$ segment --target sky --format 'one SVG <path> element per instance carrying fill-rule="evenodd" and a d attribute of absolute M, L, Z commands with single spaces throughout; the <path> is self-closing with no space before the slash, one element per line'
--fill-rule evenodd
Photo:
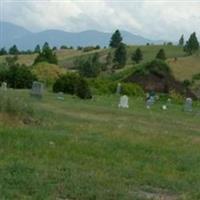
<path fill-rule="evenodd" d="M 25 27 L 25 28 L 34 32 L 42 31 L 48 29 L 58 29 L 73 32 L 77 32 L 87 30 L 97 30 L 105 32 L 112 32 L 117 29 L 124 30 L 152 39 L 157 40 L 161 39 L 173 41 L 179 39 L 181 34 L 184 34 L 187 38 L 192 32 L 196 32 L 200 39 L 200 0 L 140 0 L 136 1 L 132 0 L 0 0 L 0 20 L 10 22 Z"/>

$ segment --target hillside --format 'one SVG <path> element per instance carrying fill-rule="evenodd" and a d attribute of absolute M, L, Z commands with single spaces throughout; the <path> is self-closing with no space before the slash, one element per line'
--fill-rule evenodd
<path fill-rule="evenodd" d="M 180 80 L 191 79 L 193 75 L 200 73 L 200 55 L 192 55 L 194 56 L 182 57 L 177 59 L 177 61 L 174 61 L 174 59 L 169 59 L 169 63 L 172 69 L 175 76 Z"/>
<path fill-rule="evenodd" d="M 118 96 L 96 96 L 94 100 L 83 101 L 71 96 L 65 96 L 65 101 L 59 101 L 53 93 L 46 93 L 44 99 L 40 101 L 29 98 L 29 91 L 13 91 L 17 97 L 27 97 L 36 109 L 34 117 L 40 121 L 35 124 L 24 124 L 19 121 L 11 121 L 0 113 L 0 144 L 1 148 L 0 155 L 0 182 L 2 186 L 0 192 L 2 199 L 79 199 L 83 200 L 94 199 L 113 200 L 150 199 L 159 199 L 168 200 L 189 199 L 198 200 L 200 193 L 200 164 L 199 145 L 200 137 L 199 132 L 200 128 L 199 119 L 200 106 L 194 105 L 194 113 L 184 113 L 181 105 L 173 103 L 168 111 L 161 111 L 162 102 L 158 102 L 152 110 L 146 110 L 143 99 L 134 97 L 129 99 L 131 107 L 127 110 L 118 109 Z"/>

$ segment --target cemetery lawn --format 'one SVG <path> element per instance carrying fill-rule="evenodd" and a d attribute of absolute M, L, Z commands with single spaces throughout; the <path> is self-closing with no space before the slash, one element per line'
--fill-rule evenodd
<path fill-rule="evenodd" d="M 163 112 L 160 108 L 162 104 L 158 104 L 151 110 L 145 109 L 143 100 L 139 98 L 130 98 L 130 109 L 117 109 L 118 96 L 98 96 L 91 100 L 84 101 L 74 97 L 66 96 L 64 101 L 58 100 L 55 94 L 47 93 L 43 100 L 30 99 L 36 110 L 34 117 L 39 123 L 30 123 L 25 125 L 16 119 L 3 117 L 0 113 L 0 200 L 14 200 L 44 200 L 48 199 L 53 200 L 96 200 L 131 200 L 160 199 L 164 200 L 187 199 L 200 200 L 200 107 L 196 104 L 193 113 L 184 113 L 180 104 L 171 105 L 169 110 Z M 28 91 L 15 91 L 16 96 L 29 96 Z"/>

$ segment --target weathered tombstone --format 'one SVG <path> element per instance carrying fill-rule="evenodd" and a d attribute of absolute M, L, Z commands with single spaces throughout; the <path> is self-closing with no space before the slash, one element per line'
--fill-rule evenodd
<path fill-rule="evenodd" d="M 121 94 L 121 83 L 118 83 L 116 91 L 116 94 Z"/>
<path fill-rule="evenodd" d="M 59 92 L 57 98 L 59 100 L 64 100 L 64 93 L 63 92 Z"/>
<path fill-rule="evenodd" d="M 34 81 L 32 85 L 31 94 L 31 95 L 35 97 L 42 98 L 44 89 L 44 87 L 43 83 L 35 81 Z"/>
<path fill-rule="evenodd" d="M 155 98 L 152 96 L 150 96 L 146 101 L 146 108 L 149 109 L 152 107 L 155 102 Z"/>
<path fill-rule="evenodd" d="M 7 83 L 6 82 L 2 82 L 1 87 L 2 92 L 3 91 L 7 91 Z"/>
<path fill-rule="evenodd" d="M 193 108 L 192 107 L 193 102 L 192 98 L 186 98 L 184 107 L 184 111 L 188 112 L 192 112 Z"/>
<path fill-rule="evenodd" d="M 129 106 L 128 99 L 129 101 L 128 96 L 124 95 L 120 97 L 120 101 L 118 107 L 121 108 L 129 108 Z"/>

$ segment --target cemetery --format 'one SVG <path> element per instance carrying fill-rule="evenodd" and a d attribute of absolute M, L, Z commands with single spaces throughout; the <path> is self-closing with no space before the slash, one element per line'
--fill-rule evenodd
<path fill-rule="evenodd" d="M 200 200 L 200 45 L 198 41 L 199 33 L 194 32 L 193 27 L 199 19 L 200 8 L 195 2 L 187 3 L 160 1 L 117 1 L 105 0 L 84 2 L 68 0 L 14 2 L 5 0 L 1 5 L 6 5 L 4 10 L 0 9 L 3 16 L 9 13 L 8 22 L 0 22 L 0 63 L 0 200 Z M 10 23 L 9 19 L 24 25 L 28 24 L 26 28 Z M 187 22 L 190 13 L 192 22 Z M 81 32 L 69 32 L 81 29 Z M 197 22 L 196 31 L 200 30 Z"/>

